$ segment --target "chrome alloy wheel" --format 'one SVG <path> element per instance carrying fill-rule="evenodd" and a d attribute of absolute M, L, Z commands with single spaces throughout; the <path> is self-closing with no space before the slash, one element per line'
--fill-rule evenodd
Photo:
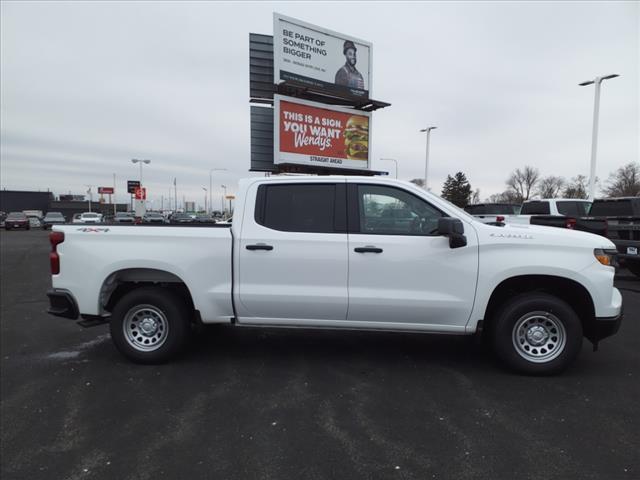
<path fill-rule="evenodd" d="M 554 315 L 548 312 L 540 311 L 530 312 L 518 319 L 513 328 L 512 335 L 513 344 L 518 354 L 527 361 L 535 363 L 543 363 L 548 362 L 558 357 L 564 350 L 566 343 L 566 331 L 564 326 L 560 320 Z"/>
<path fill-rule="evenodd" d="M 169 326 L 166 316 L 161 310 L 154 306 L 146 305 L 137 305 L 128 311 L 123 322 L 123 330 L 125 338 L 131 347 L 139 351 L 146 352 L 153 351 L 161 347 L 165 342 L 168 336 Z"/>

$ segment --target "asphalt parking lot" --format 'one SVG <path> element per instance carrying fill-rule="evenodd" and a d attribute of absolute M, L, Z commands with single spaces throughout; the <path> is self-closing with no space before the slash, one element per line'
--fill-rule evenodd
<path fill-rule="evenodd" d="M 245 329 L 217 326 L 201 332 L 188 353 L 175 362 L 164 366 L 139 366 L 124 360 L 110 343 L 107 326 L 84 329 L 69 320 L 48 316 L 45 292 L 50 286 L 47 231 L 0 231 L 1 475 L 3 479 L 73 479 L 96 478 L 141 479 L 172 478 L 269 479 L 454 479 L 640 479 L 640 281 L 623 271 L 615 280 L 625 299 L 625 318 L 619 334 L 602 342 L 596 354 L 586 340 L 578 360 L 564 375 L 548 378 L 523 377 L 502 370 L 485 350 L 468 338 L 428 335 Z"/>

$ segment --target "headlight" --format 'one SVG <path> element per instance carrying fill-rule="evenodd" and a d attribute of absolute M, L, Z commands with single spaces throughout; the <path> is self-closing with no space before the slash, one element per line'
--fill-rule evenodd
<path fill-rule="evenodd" d="M 617 256 L 617 250 L 613 249 L 594 249 L 594 255 L 598 261 L 602 264 L 606 266 L 618 267 Z"/>

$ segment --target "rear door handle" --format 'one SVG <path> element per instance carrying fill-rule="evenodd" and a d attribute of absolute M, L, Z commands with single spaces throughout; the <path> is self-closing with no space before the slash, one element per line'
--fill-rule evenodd
<path fill-rule="evenodd" d="M 357 253 L 382 253 L 383 249 L 371 246 L 366 246 L 368 247 L 357 247 L 353 250 Z"/>
<path fill-rule="evenodd" d="M 269 251 L 273 250 L 273 246 L 262 243 L 251 245 L 246 245 L 246 249 L 249 250 L 264 250 Z"/>

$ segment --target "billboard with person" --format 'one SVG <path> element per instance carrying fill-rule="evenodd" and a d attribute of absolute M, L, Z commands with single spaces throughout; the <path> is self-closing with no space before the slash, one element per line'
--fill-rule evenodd
<path fill-rule="evenodd" d="M 342 97 L 367 100 L 370 96 L 371 86 L 371 65 L 372 48 L 371 43 L 275 13 L 274 14 L 274 82 L 278 84 L 285 81 L 308 87 L 312 89 Z"/>
<path fill-rule="evenodd" d="M 370 113 L 282 96 L 274 95 L 275 110 L 274 133 L 274 163 L 279 164 L 285 163 L 356 169 L 368 169 L 370 164 Z"/>

